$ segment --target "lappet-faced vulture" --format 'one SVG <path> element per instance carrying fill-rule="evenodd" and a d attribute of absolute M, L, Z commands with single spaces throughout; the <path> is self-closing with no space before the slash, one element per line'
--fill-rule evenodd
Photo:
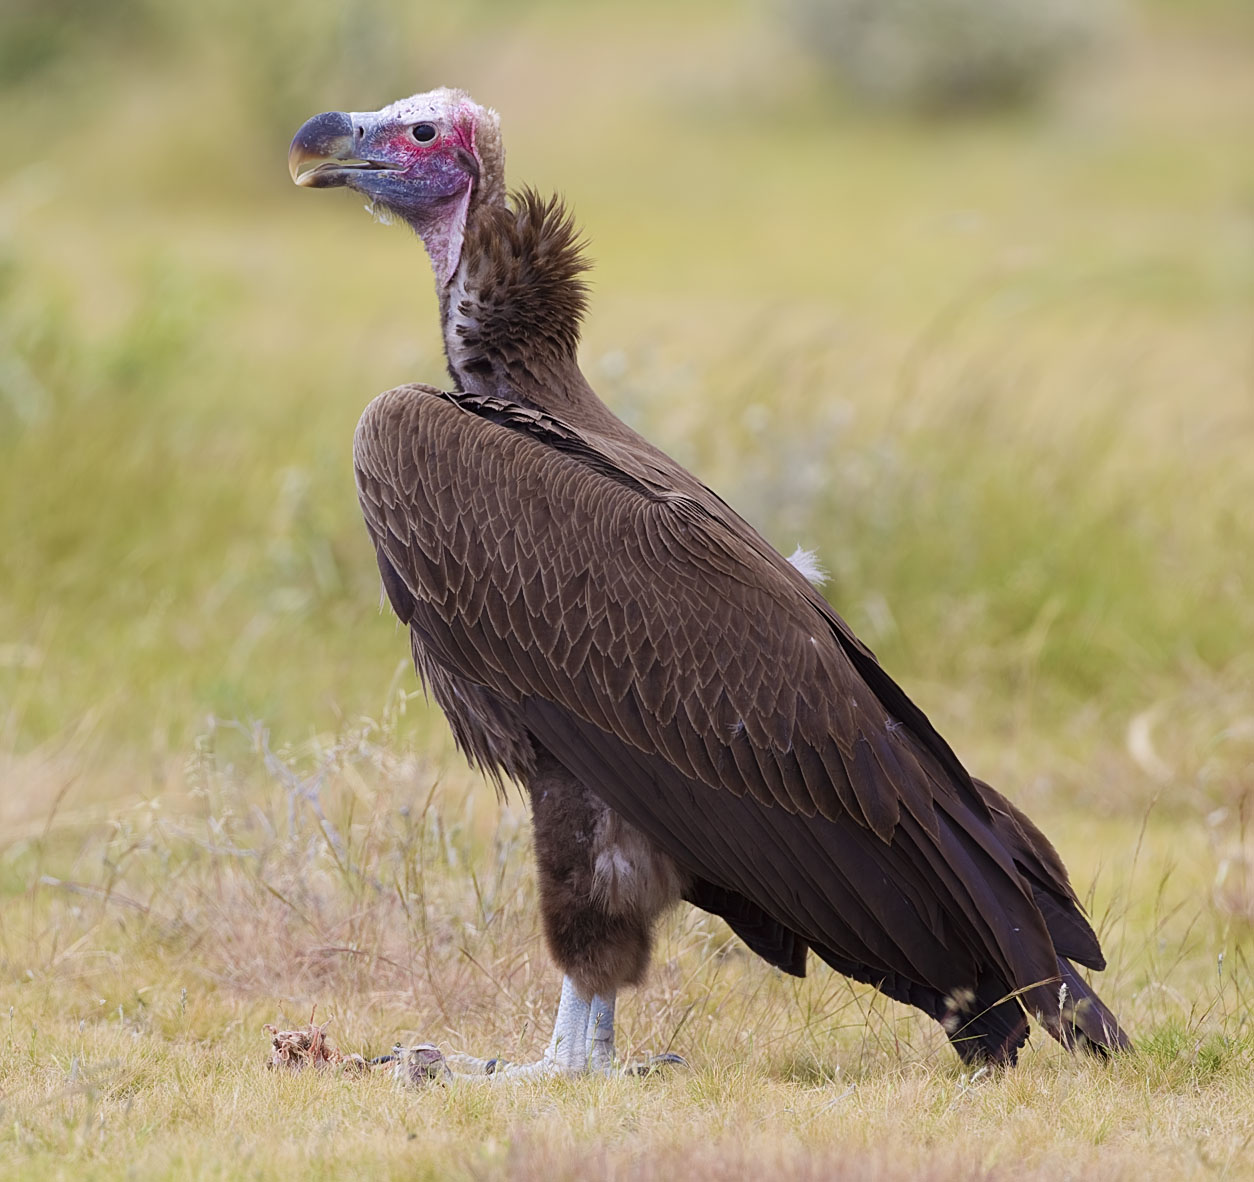
<path fill-rule="evenodd" d="M 470 761 L 495 778 L 519 781 L 530 796 L 545 934 L 565 978 L 553 1038 L 541 1062 L 497 1074 L 604 1071 L 612 1066 L 615 992 L 644 977 L 657 918 L 680 899 L 721 917 L 752 951 L 789 974 L 804 975 L 809 950 L 833 968 L 937 1019 L 966 1062 L 1014 1063 L 1033 1014 L 1058 1040 L 1103 1054 L 1129 1045 L 1117 1022 L 1071 963 L 1102 969 L 1103 955 L 1054 847 L 1019 809 L 968 772 L 942 737 L 807 579 L 718 496 L 617 418 L 587 384 L 576 357 L 586 293 L 578 234 L 559 200 L 506 191 L 498 117 L 457 90 L 437 89 L 368 113 L 321 113 L 299 129 L 290 150 L 292 176 L 304 187 L 350 187 L 414 227 L 435 269 L 451 390 L 409 384 L 379 395 L 362 414 L 353 449 L 359 497 L 388 598 L 410 633 L 414 663 Z"/>

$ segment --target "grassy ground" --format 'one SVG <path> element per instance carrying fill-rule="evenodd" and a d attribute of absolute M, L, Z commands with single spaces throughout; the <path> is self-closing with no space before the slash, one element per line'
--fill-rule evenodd
<path fill-rule="evenodd" d="M 0 1057 L 0 1173 L 25 1177 L 280 1176 L 736 1176 L 756 1172 L 880 1178 L 1253 1176 L 1254 658 L 1254 165 L 1254 31 L 1241 4 L 1134 9 L 1126 37 L 1045 113 L 947 124 L 864 117 L 834 101 L 757 7 L 645 5 L 628 23 L 594 6 L 538 5 L 508 22 L 488 4 L 403 29 L 407 55 L 361 33 L 409 8 L 214 4 L 156 9 L 134 0 L 111 25 L 5 25 L 0 108 L 22 136 L 0 176 Z M 1035 1042 L 1014 1076 L 964 1078 L 937 1029 L 822 970 L 798 985 L 753 960 L 712 920 L 687 912 L 669 921 L 648 985 L 620 1007 L 624 1053 L 677 1049 L 692 1067 L 667 1079 L 398 1092 L 386 1081 L 267 1074 L 262 1023 L 317 1012 L 340 1047 L 377 1054 L 399 1036 L 524 1059 L 544 1045 L 557 987 L 537 932 L 525 816 L 466 773 L 414 688 L 402 638 L 384 613 L 350 484 L 348 446 L 359 409 L 380 388 L 442 376 L 426 262 L 401 232 L 371 226 L 353 201 L 292 190 L 282 165 L 288 136 L 305 115 L 329 106 L 367 107 L 437 81 L 458 83 L 503 110 L 513 178 L 565 189 L 598 259 L 585 367 L 612 404 L 702 474 L 784 546 L 814 545 L 834 576 L 828 592 L 977 771 L 1021 801 L 1059 845 L 1100 927 L 1111 963 L 1101 988 L 1138 1040 L 1138 1054 L 1102 1068 Z"/>

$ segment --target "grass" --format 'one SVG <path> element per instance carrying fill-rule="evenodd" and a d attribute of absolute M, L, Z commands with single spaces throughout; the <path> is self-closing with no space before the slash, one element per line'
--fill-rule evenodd
<path fill-rule="evenodd" d="M 440 15 L 424 33 L 345 53 L 340 10 L 275 6 L 266 26 L 233 3 L 151 9 L 136 0 L 108 34 L 86 23 L 50 32 L 32 6 L 22 30 L 41 58 L 0 56 L 0 104 L 27 151 L 0 180 L 0 1174 L 37 1178 L 207 1176 L 737 1177 L 751 1172 L 880 1178 L 1250 1176 L 1254 683 L 1251 193 L 1252 37 L 1242 5 L 1138 8 L 1123 45 L 1044 113 L 946 125 L 863 117 L 828 97 L 754 8 L 648 6 L 626 23 L 599 9 L 545 3 L 507 21 L 488 4 Z M 832 574 L 830 595 L 976 770 L 1020 800 L 1057 843 L 1090 903 L 1111 962 L 1100 986 L 1138 1040 L 1138 1053 L 1104 1068 L 1035 1042 L 1015 1074 L 966 1078 L 936 1028 L 821 969 L 799 985 L 765 969 L 709 918 L 683 911 L 668 921 L 648 984 L 619 1008 L 624 1053 L 675 1048 L 692 1068 L 665 1079 L 396 1092 L 387 1081 L 266 1074 L 264 1022 L 318 1015 L 341 1048 L 377 1054 L 399 1036 L 524 1059 L 545 1043 L 557 985 L 538 933 L 525 811 L 474 780 L 414 688 L 403 637 L 385 612 L 351 489 L 348 448 L 357 414 L 377 389 L 442 375 L 428 275 L 416 244 L 367 223 L 354 203 L 292 190 L 281 162 L 293 126 L 320 106 L 381 104 L 389 74 L 462 84 L 503 111 L 514 179 L 563 187 L 589 231 L 597 266 L 584 363 L 604 396 L 755 519 L 782 548 L 813 545 Z M 362 2 L 348 16 L 377 24 L 391 10 Z"/>
<path fill-rule="evenodd" d="M 501 811 L 468 775 L 397 755 L 395 737 L 375 727 L 332 744 L 275 752 L 263 731 L 227 726 L 205 735 L 179 781 L 159 798 L 113 801 L 108 819 L 66 812 L 34 821 L 8 849 L 0 954 L 11 975 L 0 1082 L 5 1108 L 0 1155 L 29 1176 L 261 1175 L 266 1176 L 659 1176 L 682 1157 L 685 1175 L 720 1178 L 769 1167 L 800 1176 L 949 1177 L 1187 1176 L 1215 1169 L 1237 1177 L 1248 1149 L 1254 1038 L 1249 1028 L 1250 949 L 1214 880 L 1228 851 L 1149 816 L 1130 864 L 1096 874 L 1081 856 L 1076 870 L 1099 889 L 1094 904 L 1113 963 L 1105 987 L 1141 1040 L 1137 1053 L 1109 1066 L 1072 1060 L 1051 1044 L 1033 1043 L 1016 1073 L 964 1075 L 936 1027 L 825 971 L 800 983 L 763 969 L 715 920 L 687 910 L 667 922 L 649 982 L 620 1012 L 620 1050 L 627 1057 L 668 1048 L 683 1050 L 692 1067 L 664 1078 L 507 1086 L 460 1084 L 419 1094 L 398 1092 L 388 1080 L 266 1074 L 264 1021 L 304 1021 L 314 999 L 341 1049 L 379 1054 L 395 1038 L 436 1037 L 443 1045 L 522 1059 L 539 1053 L 551 1018 L 555 976 L 540 948 L 525 815 L 516 801 Z"/>

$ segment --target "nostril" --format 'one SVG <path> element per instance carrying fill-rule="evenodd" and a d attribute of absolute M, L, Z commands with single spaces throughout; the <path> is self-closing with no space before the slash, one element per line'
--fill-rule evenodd
<path fill-rule="evenodd" d="M 359 141 L 364 140 L 364 126 L 358 125 L 355 129 L 355 138 Z"/>

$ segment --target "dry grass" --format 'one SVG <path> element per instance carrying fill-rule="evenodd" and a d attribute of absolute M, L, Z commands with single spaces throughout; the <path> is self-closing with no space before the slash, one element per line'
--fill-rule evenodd
<path fill-rule="evenodd" d="M 712 919 L 687 910 L 668 921 L 648 984 L 620 1008 L 620 1051 L 625 1058 L 668 1049 L 684 1053 L 691 1067 L 663 1078 L 503 1085 L 462 1083 L 421 1093 L 398 1089 L 382 1071 L 357 1080 L 323 1072 L 269 1073 L 267 1021 L 296 1029 L 316 1002 L 337 1051 L 372 1057 L 399 1040 L 521 1060 L 536 1056 L 547 1036 L 558 984 L 539 941 L 525 817 L 516 802 L 502 810 L 481 784 L 394 756 L 392 738 L 373 730 L 276 754 L 258 730 L 213 729 L 160 799 L 48 817 L 6 852 L 6 875 L 25 886 L 0 910 L 0 952 L 9 1009 L 0 1074 L 0 1159 L 28 1176 L 135 1177 L 252 1172 L 265 1176 L 663 1177 L 728 1178 L 768 1169 L 802 1177 L 1129 1177 L 1242 1176 L 1249 1150 L 1254 1062 L 1250 927 L 1232 914 L 1233 852 L 1151 810 L 1140 830 L 1121 822 L 1090 833 L 1087 847 L 1069 839 L 1066 810 L 1039 818 L 1073 856 L 1080 882 L 1096 881 L 1093 903 L 1112 962 L 1102 990 L 1138 1038 L 1138 1052 L 1110 1065 L 1075 1060 L 1038 1038 L 1015 1073 L 964 1075 L 937 1027 L 820 968 L 800 983 L 765 968 Z"/>

